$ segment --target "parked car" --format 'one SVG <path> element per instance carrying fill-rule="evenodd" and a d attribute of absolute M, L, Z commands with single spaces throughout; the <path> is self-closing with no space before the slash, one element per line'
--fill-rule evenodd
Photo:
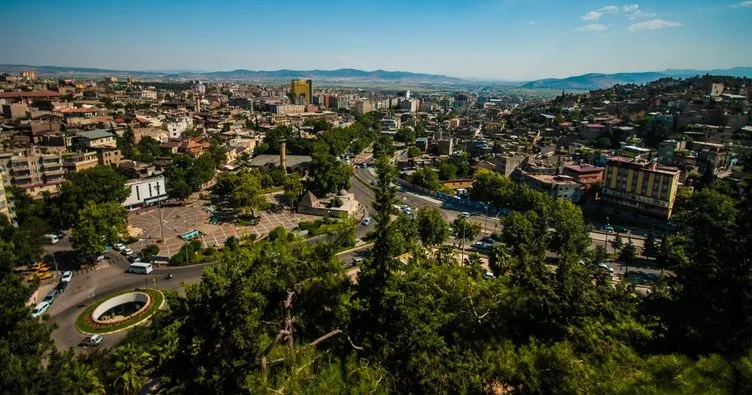
<path fill-rule="evenodd" d="M 490 271 L 486 271 L 483 275 L 484 278 L 489 279 L 494 279 L 496 278 L 495 275 L 491 272 Z"/>
<path fill-rule="evenodd" d="M 487 236 L 483 238 L 482 237 L 481 241 L 488 244 L 492 244 L 498 241 L 493 237 L 491 236 Z"/>
<path fill-rule="evenodd" d="M 39 272 L 33 273 L 26 279 L 29 281 L 33 281 L 37 278 L 41 280 L 43 280 L 48 279 L 52 277 L 52 273 L 50 271 L 46 271 L 44 272 Z"/>
<path fill-rule="evenodd" d="M 458 216 L 459 217 L 470 217 L 470 213 L 468 212 L 460 212 Z"/>
<path fill-rule="evenodd" d="M 117 251 L 121 251 L 127 247 L 124 244 L 120 243 L 115 243 L 113 246 L 113 248 Z"/>
<path fill-rule="evenodd" d="M 613 229 L 617 232 L 622 233 L 629 233 L 629 229 L 625 227 L 616 227 Z"/>
<path fill-rule="evenodd" d="M 56 286 L 56 290 L 60 293 L 63 293 L 67 287 L 69 283 L 70 282 L 61 282 Z"/>
<path fill-rule="evenodd" d="M 610 225 L 605 225 L 601 227 L 601 230 L 608 233 L 613 233 L 615 232 L 613 227 Z"/>
<path fill-rule="evenodd" d="M 121 249 L 121 254 L 125 256 L 128 256 L 133 254 L 134 253 L 132 249 L 128 247 L 127 247 L 122 250 Z"/>
<path fill-rule="evenodd" d="M 607 270 L 611 273 L 615 272 L 614 271 L 613 268 L 605 263 L 602 262 L 597 265 L 600 268 Z"/>
<path fill-rule="evenodd" d="M 73 276 L 73 272 L 71 271 L 66 271 L 62 273 L 61 282 L 70 282 Z"/>
<path fill-rule="evenodd" d="M 36 318 L 42 315 L 49 309 L 50 305 L 48 302 L 41 302 L 35 306 L 31 313 L 32 317 Z"/>
<path fill-rule="evenodd" d="M 49 291 L 48 294 L 44 297 L 43 302 L 46 302 L 51 305 L 54 301 L 58 295 L 60 293 L 56 290 L 58 289 L 53 289 Z"/>
<path fill-rule="evenodd" d="M 370 218 L 372 217 L 365 217 L 362 222 L 362 225 L 366 226 L 370 225 L 372 219 Z"/>
<path fill-rule="evenodd" d="M 101 335 L 93 335 L 86 338 L 81 342 L 81 346 L 87 347 L 90 346 L 98 346 L 101 344 L 102 340 L 103 339 Z"/>
<path fill-rule="evenodd" d="M 487 250 L 491 250 L 493 245 L 480 241 L 473 243 L 473 247 L 479 250 L 485 251 Z"/>

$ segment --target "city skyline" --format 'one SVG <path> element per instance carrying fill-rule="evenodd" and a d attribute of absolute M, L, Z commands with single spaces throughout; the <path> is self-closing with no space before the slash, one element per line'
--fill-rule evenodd
<path fill-rule="evenodd" d="M 745 22 L 752 16 L 752 1 L 717 2 L 672 0 L 625 3 L 587 0 L 573 5 L 556 0 L 474 0 L 460 6 L 446 2 L 356 4 L 340 1 L 313 3 L 294 0 L 282 7 L 271 2 L 207 4 L 195 1 L 150 3 L 141 1 L 130 2 L 127 8 L 87 1 L 65 3 L 9 1 L 2 13 L 5 22 L 1 28 L 17 39 L 0 44 L 6 63 L 98 68 L 124 70 L 292 70 L 330 69 L 395 70 L 478 79 L 520 81 L 595 73 L 659 71 L 671 68 L 713 69 L 752 65 L 752 53 L 747 49 L 752 42 L 752 26 Z M 36 24 L 44 29 L 28 29 Z"/>

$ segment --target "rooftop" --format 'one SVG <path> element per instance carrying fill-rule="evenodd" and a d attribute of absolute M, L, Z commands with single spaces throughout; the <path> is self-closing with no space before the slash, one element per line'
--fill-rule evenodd
<path fill-rule="evenodd" d="M 115 137 L 113 133 L 106 129 L 95 129 L 95 130 L 80 132 L 79 131 L 78 136 L 83 137 L 90 140 L 93 140 L 105 138 L 110 138 Z"/>
<path fill-rule="evenodd" d="M 59 97 L 60 95 L 58 92 L 46 90 L 41 91 L 21 92 L 22 91 L 12 92 L 0 92 L 0 98 L 28 98 L 51 97 Z"/>
<path fill-rule="evenodd" d="M 249 166 L 254 167 L 260 167 L 272 165 L 276 166 L 280 166 L 280 156 L 272 154 L 263 154 L 255 157 L 249 162 Z M 286 166 L 291 167 L 309 167 L 312 160 L 310 156 L 300 155 L 286 155 Z"/>

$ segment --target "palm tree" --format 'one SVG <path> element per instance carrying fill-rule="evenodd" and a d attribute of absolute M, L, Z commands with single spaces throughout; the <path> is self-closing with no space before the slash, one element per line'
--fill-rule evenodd
<path fill-rule="evenodd" d="M 105 393 L 105 389 L 100 380 L 96 371 L 89 366 L 83 363 L 74 363 L 70 371 L 70 378 L 73 383 L 78 383 L 78 386 L 73 394 L 79 395 L 86 395 L 103 394 Z"/>
<path fill-rule="evenodd" d="M 128 343 L 118 348 L 112 356 L 109 371 L 111 386 L 113 391 L 120 394 L 134 394 L 141 390 L 144 384 L 147 382 L 150 369 L 151 356 L 148 352 L 132 343 Z"/>

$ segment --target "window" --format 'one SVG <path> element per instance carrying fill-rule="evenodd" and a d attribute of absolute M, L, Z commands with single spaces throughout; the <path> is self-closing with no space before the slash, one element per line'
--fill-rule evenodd
<path fill-rule="evenodd" d="M 152 197 L 153 196 L 152 191 L 152 186 L 150 182 L 148 185 L 149 193 L 149 197 Z"/>
<path fill-rule="evenodd" d="M 140 200 L 140 192 L 138 186 L 139 185 L 134 185 L 135 191 L 136 191 L 137 199 L 138 200 Z"/>

